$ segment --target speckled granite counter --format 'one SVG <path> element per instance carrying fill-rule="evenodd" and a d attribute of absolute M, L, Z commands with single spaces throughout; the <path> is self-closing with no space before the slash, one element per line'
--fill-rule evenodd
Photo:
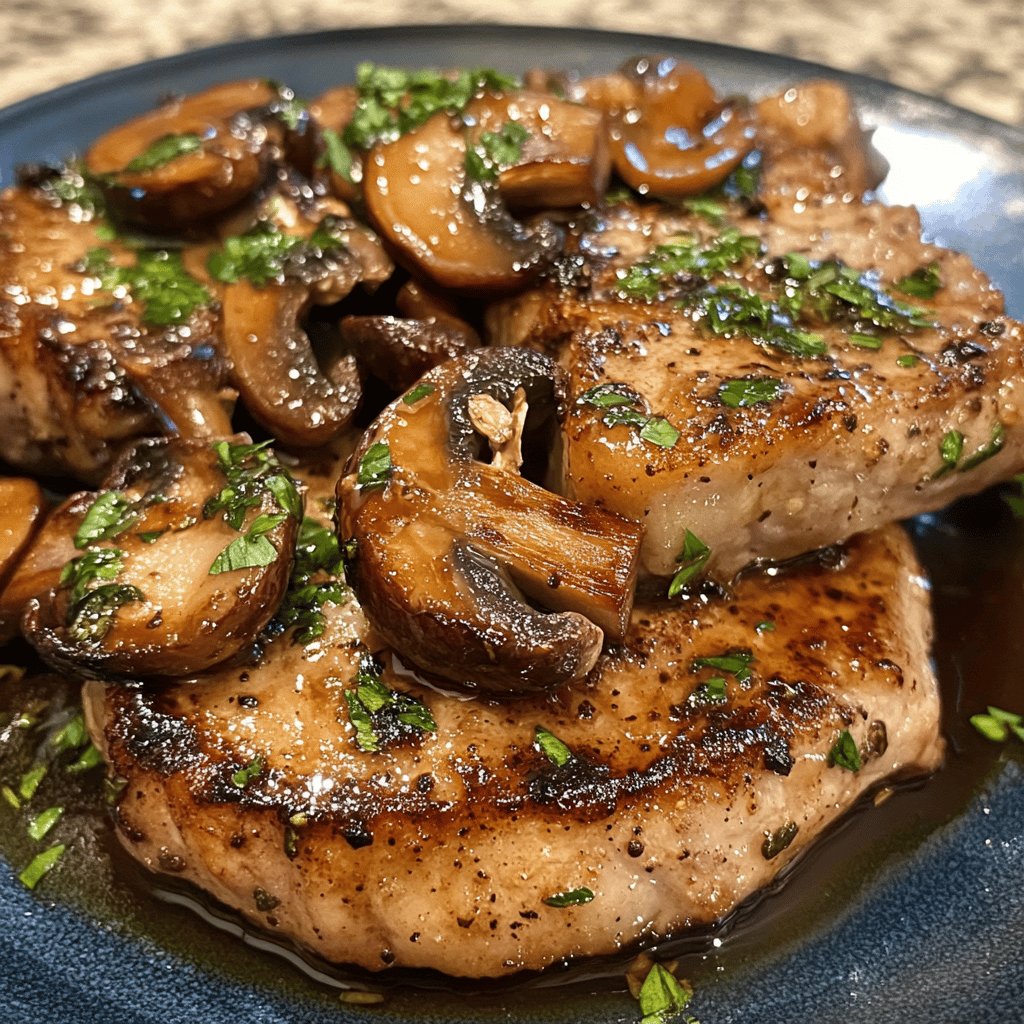
<path fill-rule="evenodd" d="M 417 23 L 512 22 L 523 24 L 579 26 L 660 33 L 725 43 L 789 55 L 871 75 L 936 96 L 1009 123 L 1024 124 L 1024 4 L 1018 0 L 778 0 L 771 4 L 749 0 L 719 0 L 712 4 L 688 0 L 522 0 L 511 5 L 489 0 L 438 0 L 430 6 L 411 0 L 220 0 L 208 4 L 179 0 L 6 0 L 0 7 L 0 106 L 96 72 L 228 40 L 323 28 Z"/>

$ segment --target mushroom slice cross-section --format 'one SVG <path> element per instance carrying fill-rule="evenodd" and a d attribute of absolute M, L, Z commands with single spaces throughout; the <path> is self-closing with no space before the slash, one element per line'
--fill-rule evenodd
<path fill-rule="evenodd" d="M 77 554 L 64 565 L 56 587 L 29 602 L 22 621 L 22 631 L 48 663 L 87 675 L 170 676 L 203 671 L 245 651 L 272 617 L 287 587 L 303 503 L 295 484 L 265 445 L 251 445 L 238 438 L 207 443 L 162 440 L 142 442 L 125 454 L 81 518 L 73 539 Z"/>
<path fill-rule="evenodd" d="M 366 434 L 338 485 L 341 536 L 355 540 L 351 579 L 366 614 L 382 638 L 408 662 L 468 690 L 505 698 L 545 691 L 585 675 L 594 665 L 605 637 L 615 642 L 623 638 L 632 604 L 642 527 L 634 521 L 560 497 L 513 471 L 516 458 L 495 466 L 480 457 L 488 442 L 498 451 L 510 442 L 495 425 L 503 417 L 482 417 L 480 395 L 509 408 L 513 432 L 518 430 L 525 401 L 527 452 L 553 433 L 562 410 L 562 374 L 547 356 L 526 349 L 480 349 L 438 367 L 383 412 Z"/>

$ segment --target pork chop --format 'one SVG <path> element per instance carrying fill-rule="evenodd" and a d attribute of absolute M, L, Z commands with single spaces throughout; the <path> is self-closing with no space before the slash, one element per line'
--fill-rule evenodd
<path fill-rule="evenodd" d="M 784 559 L 976 492 L 1024 468 L 1021 365 L 1024 330 L 1004 314 L 1002 296 L 966 257 L 923 241 L 915 210 L 849 201 L 822 204 L 768 219 L 744 213 L 736 204 L 695 207 L 696 213 L 660 205 L 617 205 L 598 212 L 578 234 L 576 253 L 547 286 L 491 309 L 492 342 L 545 347 L 568 368 L 572 381 L 560 491 L 645 523 L 643 566 L 656 576 L 673 573 L 688 529 L 712 550 L 708 569 L 724 578 L 755 559 Z"/>
<path fill-rule="evenodd" d="M 122 788 L 116 807 L 116 831 L 125 848 L 145 866 L 195 883 L 260 927 L 295 940 L 322 958 L 377 970 L 392 966 L 429 967 L 454 975 L 501 976 L 574 957 L 604 954 L 723 917 L 773 877 L 864 794 L 884 780 L 931 772 L 941 758 L 938 693 L 927 655 L 931 628 L 925 584 L 903 531 L 892 527 L 852 540 L 842 557 L 775 576 L 747 575 L 730 598 L 638 601 L 625 645 L 608 651 L 589 676 L 554 695 L 501 704 L 446 695 L 415 677 L 384 650 L 371 659 L 372 637 L 354 600 L 325 606 L 322 636 L 295 643 L 295 627 L 270 641 L 260 663 L 158 688 L 88 683 L 84 698 L 92 733 Z"/>

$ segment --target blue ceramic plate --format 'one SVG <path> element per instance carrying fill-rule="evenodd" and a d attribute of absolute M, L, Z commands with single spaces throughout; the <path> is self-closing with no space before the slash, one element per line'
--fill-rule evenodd
<path fill-rule="evenodd" d="M 1018 584 L 1024 562 L 1017 529 L 990 499 L 915 522 L 914 531 L 934 579 L 940 643 L 936 657 L 944 685 L 951 763 L 936 780 L 848 818 L 784 882 L 725 926 L 684 941 L 675 951 L 698 991 L 692 1007 L 704 1024 L 735 1022 L 952 1024 L 970 1020 L 1014 1024 L 1024 1020 L 1024 770 L 1018 757 L 974 736 L 964 719 L 989 699 L 1021 711 L 1024 701 L 1014 668 L 1024 662 L 1024 602 Z M 161 97 L 233 78 L 263 75 L 287 82 L 302 96 L 350 79 L 359 60 L 405 65 L 493 66 L 512 72 L 534 65 L 605 72 L 636 52 L 672 52 L 698 64 L 722 91 L 760 93 L 806 78 L 827 75 L 847 83 L 891 168 L 882 196 L 889 202 L 917 204 L 929 235 L 970 254 L 1006 292 L 1009 313 L 1024 317 L 1024 133 L 933 100 L 878 82 L 775 56 L 682 40 L 580 31 L 473 26 L 318 33 L 223 46 L 105 74 L 0 111 L 0 186 L 11 183 L 15 162 L 59 161 L 113 125 L 154 105 Z M 236 924 L 212 911 L 203 918 L 181 907 L 182 895 L 165 892 L 163 903 L 133 894 L 133 867 L 114 854 L 101 856 L 75 896 L 48 903 L 49 878 L 35 895 L 19 886 L 10 867 L 0 862 L 0 1021 L 80 1024 L 275 1022 L 447 1021 L 624 1022 L 637 1020 L 636 1005 L 622 990 L 622 964 L 600 965 L 497 989 L 449 988 L 437 977 L 384 978 L 388 999 L 376 1008 L 355 1007 L 338 999 L 346 979 L 262 951 L 259 936 L 238 937 Z M 83 855 L 84 837 L 68 855 Z"/>

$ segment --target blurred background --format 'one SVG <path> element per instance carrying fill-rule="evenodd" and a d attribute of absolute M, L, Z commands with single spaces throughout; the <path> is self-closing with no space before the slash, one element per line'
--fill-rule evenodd
<path fill-rule="evenodd" d="M 925 93 L 1009 123 L 1024 126 L 1024 3 L 1020 0 L 777 0 L 773 4 L 748 0 L 592 0 L 435 0 L 430 6 L 416 0 L 217 0 L 205 4 L 191 0 L 2 0 L 0 16 L 0 106 L 98 72 L 220 42 L 293 32 L 361 26 L 486 22 L 568 26 L 655 33 L 711 41 L 788 55 L 870 75 Z"/>

